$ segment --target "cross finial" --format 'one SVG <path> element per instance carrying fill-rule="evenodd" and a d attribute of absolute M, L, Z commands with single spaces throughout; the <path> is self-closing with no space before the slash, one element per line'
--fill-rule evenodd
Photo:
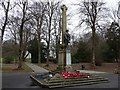
<path fill-rule="evenodd" d="M 62 5 L 61 9 L 64 11 L 68 9 L 67 8 L 66 5 Z"/>

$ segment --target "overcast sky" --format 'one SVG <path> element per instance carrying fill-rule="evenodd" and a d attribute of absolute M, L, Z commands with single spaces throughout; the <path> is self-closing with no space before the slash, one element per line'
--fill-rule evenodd
<path fill-rule="evenodd" d="M 75 10 L 77 7 L 71 4 L 76 4 L 83 0 L 64 0 L 62 1 L 62 4 L 65 4 L 68 7 L 68 10 L 67 10 L 67 15 L 68 13 L 74 13 Z M 67 29 L 69 29 L 70 30 L 70 33 L 76 33 L 76 34 L 79 34 L 79 32 L 74 32 L 75 31 L 74 29 L 75 29 L 76 26 L 78 24 L 78 17 L 77 16 L 74 16 L 72 17 L 70 22 L 67 21 L 67 23 L 68 25 L 67 25 Z M 118 8 L 118 3 L 120 0 L 101 0 L 102 2 L 106 2 L 106 5 L 109 9 L 113 9 L 113 10 Z M 40 0 L 28 0 L 28 1 L 33 1 L 35 2 Z M 10 0 L 11 2 L 16 1 L 16 2 L 20 0 Z M 0 14 L 0 16 L 3 16 L 2 10 Z M 48 1 L 48 0 L 41 0 L 41 1 Z M 54 0 L 54 1 L 59 1 L 59 0 Z M 93 1 L 93 0 L 89 0 L 89 1 Z M 49 0 L 49 1 L 52 1 L 52 0 Z M 69 23 L 72 25 L 69 25 Z M 80 33 L 82 33 L 81 31 Z M 0 17 L 0 18 L 2 18 Z M 4 0 L 3 0 L 4 1 Z M 94 1 L 95 1 L 95 0 Z"/>
<path fill-rule="evenodd" d="M 72 13 L 73 12 L 73 14 L 76 8 L 76 7 L 70 4 L 76 4 L 83 0 L 63 0 L 63 2 L 62 3 L 65 4 L 68 7 L 68 12 L 67 13 L 71 12 Z M 113 9 L 113 10 L 116 9 L 117 10 L 118 9 L 118 3 L 120 0 L 101 0 L 102 2 L 106 2 L 106 7 L 107 7 L 112 10 Z M 81 32 L 78 33 L 78 31 L 77 32 L 73 32 L 76 31 L 76 30 L 73 29 L 76 29 L 76 27 L 78 23 L 78 19 L 77 16 L 76 17 L 75 16 L 72 17 L 72 25 L 68 25 L 67 28 L 70 29 L 70 33 L 80 34 L 83 33 L 81 29 Z M 89 0 L 89 1 L 93 1 L 93 0 Z M 94 0 L 95 1 L 95 0 Z M 68 22 L 69 23 L 69 22 Z"/>

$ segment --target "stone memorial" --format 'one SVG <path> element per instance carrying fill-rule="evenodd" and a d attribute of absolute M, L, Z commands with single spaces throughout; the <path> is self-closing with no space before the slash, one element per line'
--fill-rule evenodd
<path fill-rule="evenodd" d="M 67 30 L 66 15 L 67 8 L 64 4 L 61 8 L 62 10 L 62 41 L 61 48 L 59 52 L 58 65 L 59 67 L 58 68 L 63 70 L 65 71 L 68 70 L 66 71 L 71 71 L 72 70 L 71 63 L 71 59 L 70 44 L 70 37 L 69 30 Z"/>
<path fill-rule="evenodd" d="M 62 10 L 62 45 L 61 43 L 60 48 L 58 62 L 58 69 L 62 70 L 60 71 L 55 73 L 51 72 L 46 74 L 39 74 L 31 75 L 30 77 L 35 84 L 42 87 L 53 88 L 64 87 L 68 87 L 75 86 L 96 84 L 104 82 L 108 82 L 108 79 L 100 77 L 100 76 L 92 74 L 86 73 L 80 73 L 82 72 L 75 70 L 77 71 L 73 71 L 71 64 L 71 60 L 70 45 L 70 34 L 69 34 L 67 29 L 66 28 L 66 14 L 67 8 L 64 4 L 61 8 Z"/>

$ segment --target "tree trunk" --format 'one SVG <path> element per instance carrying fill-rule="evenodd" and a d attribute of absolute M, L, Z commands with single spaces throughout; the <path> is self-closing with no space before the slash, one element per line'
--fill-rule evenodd
<path fill-rule="evenodd" d="M 38 63 L 41 63 L 41 40 L 39 35 L 38 38 Z"/>
<path fill-rule="evenodd" d="M 2 41 L 0 41 L 0 59 L 1 61 L 0 62 L 2 63 L 2 44 L 3 46 Z"/>
<path fill-rule="evenodd" d="M 49 66 L 49 51 L 50 53 L 49 46 L 50 42 L 48 40 L 47 45 L 47 62 L 46 66 Z"/>
<path fill-rule="evenodd" d="M 19 59 L 18 68 L 22 68 L 22 63 L 23 59 L 22 61 L 23 48 L 23 29 L 25 21 L 25 17 L 26 11 L 25 13 L 26 5 L 26 1 L 23 5 L 23 11 L 22 9 L 23 16 L 21 22 L 19 34 L 20 38 L 19 47 Z"/>
<path fill-rule="evenodd" d="M 22 68 L 22 48 L 23 44 L 22 46 L 23 41 L 22 38 L 23 34 L 22 36 L 23 30 L 22 29 L 23 25 L 22 23 L 20 33 L 20 40 L 19 45 L 20 43 L 19 48 L 19 59 L 18 68 Z"/>
<path fill-rule="evenodd" d="M 41 33 L 41 28 L 43 23 L 43 19 L 44 13 L 45 10 L 42 11 L 42 16 L 41 17 L 37 19 L 37 27 L 38 39 L 38 63 L 41 63 L 41 35 L 40 37 Z"/>
<path fill-rule="evenodd" d="M 58 63 L 58 60 L 59 48 L 58 36 L 56 36 L 56 60 Z"/>
<path fill-rule="evenodd" d="M 92 60 L 91 64 L 93 69 L 95 68 L 95 55 L 96 57 L 95 52 L 95 25 L 93 25 L 92 30 Z"/>
<path fill-rule="evenodd" d="M 10 3 L 10 1 L 8 1 L 7 4 L 7 8 L 5 9 L 4 7 L 5 11 L 5 19 L 4 24 L 2 28 L 1 37 L 1 42 L 3 42 L 3 38 L 5 30 L 7 23 L 8 19 L 8 15 Z"/>
<path fill-rule="evenodd" d="M 48 31 L 48 35 L 47 48 L 47 66 L 49 66 L 49 55 L 50 49 L 49 51 L 50 45 L 50 38 L 51 34 L 50 36 L 51 32 L 51 28 L 52 18 L 53 13 L 51 13 L 51 15 L 49 17 L 49 22 Z"/>

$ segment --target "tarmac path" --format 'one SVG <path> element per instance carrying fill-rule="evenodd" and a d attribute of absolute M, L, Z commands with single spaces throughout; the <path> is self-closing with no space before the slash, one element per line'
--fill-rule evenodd
<path fill-rule="evenodd" d="M 34 64 L 33 64 L 26 62 L 26 66 L 27 64 L 33 71 L 34 72 L 24 73 L 26 72 L 22 73 L 20 72 L 14 73 L 16 72 L 12 73 L 14 72 L 8 73 L 2 73 L 2 86 L 3 90 L 5 89 L 3 88 L 22 88 L 20 89 L 26 88 L 35 90 L 37 89 L 41 90 L 41 89 L 43 90 L 44 89 L 46 90 L 46 88 L 42 88 L 38 86 L 34 86 L 33 87 L 32 82 L 30 78 L 30 75 L 34 73 L 48 73 L 49 71 Z M 120 76 L 117 74 L 107 73 L 101 72 L 103 73 L 96 72 L 98 73 L 91 71 L 81 71 L 84 72 L 92 72 L 90 73 L 95 74 L 105 78 L 108 78 L 109 82 L 110 83 L 104 83 L 89 85 L 80 86 L 70 87 L 65 87 L 68 88 L 81 88 L 80 90 L 84 89 L 85 90 L 90 90 L 91 87 L 91 90 L 103 90 L 103 88 L 105 88 L 104 90 L 108 89 L 109 90 L 118 90 L 118 85 L 119 87 L 118 81 L 120 80 Z M 57 90 L 61 89 L 63 90 L 66 88 L 57 88 Z M 47 90 L 49 90 L 48 88 Z"/>
<path fill-rule="evenodd" d="M 29 62 L 25 62 L 26 65 L 32 69 L 34 73 L 48 73 L 49 71 L 43 68 Z"/>

